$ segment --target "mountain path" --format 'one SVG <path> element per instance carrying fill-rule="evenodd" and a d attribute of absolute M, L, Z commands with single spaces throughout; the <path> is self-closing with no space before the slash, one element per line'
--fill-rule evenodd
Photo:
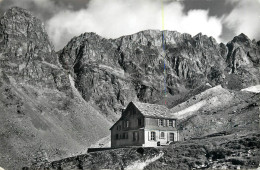
<path fill-rule="evenodd" d="M 155 156 L 152 158 L 148 159 L 144 161 L 140 161 L 140 160 L 134 162 L 130 165 L 125 168 L 125 170 L 143 170 L 145 166 L 146 166 L 155 161 L 161 158 L 164 154 L 162 151 L 159 155 Z"/>

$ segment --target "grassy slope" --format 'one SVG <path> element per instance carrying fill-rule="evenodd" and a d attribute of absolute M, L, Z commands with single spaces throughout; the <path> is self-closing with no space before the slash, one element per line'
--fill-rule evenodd
<path fill-rule="evenodd" d="M 9 83 L 1 79 L 0 88 L 0 144 L 0 164 L 3 168 L 10 169 L 18 169 L 31 163 L 32 159 L 38 157 L 46 157 L 50 160 L 58 159 L 81 153 L 89 146 L 101 138 L 108 135 L 111 124 L 99 113 L 81 98 L 73 88 L 73 96 L 70 97 L 59 91 L 51 89 L 42 89 L 20 83 L 19 85 L 12 81 Z"/>

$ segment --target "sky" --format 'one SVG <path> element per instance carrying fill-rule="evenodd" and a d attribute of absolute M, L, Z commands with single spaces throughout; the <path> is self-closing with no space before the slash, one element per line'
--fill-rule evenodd
<path fill-rule="evenodd" d="M 152 29 L 162 30 L 162 10 L 164 13 L 164 29 L 184 33 L 188 33 L 193 36 L 201 32 L 206 35 L 214 37 L 219 42 L 227 43 L 235 36 L 244 33 L 251 39 L 260 40 L 260 0 L 5 0 L 0 0 L 0 16 L 9 8 L 13 6 L 21 7 L 30 10 L 34 15 L 42 20 L 45 24 L 46 29 L 57 51 L 65 46 L 71 38 L 86 32 L 94 32 L 106 38 L 117 38 L 121 36 L 135 33 L 143 30 Z M 162 1 L 163 1 L 163 11 L 162 9 Z"/>

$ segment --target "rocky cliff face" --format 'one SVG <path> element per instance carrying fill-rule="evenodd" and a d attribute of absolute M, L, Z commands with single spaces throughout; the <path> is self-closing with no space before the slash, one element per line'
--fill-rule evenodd
<path fill-rule="evenodd" d="M 41 164 L 41 160 L 53 160 L 70 156 L 77 153 L 81 153 L 85 151 L 87 147 L 109 134 L 109 129 L 111 123 L 82 98 L 74 86 L 74 82 L 67 71 L 62 68 L 58 61 L 58 57 L 54 51 L 52 43 L 49 40 L 42 23 L 29 12 L 19 8 L 11 8 L 0 19 L 0 166 L 6 169 L 21 169 L 21 167 L 26 166 L 34 161 Z"/>
<path fill-rule="evenodd" d="M 259 59 L 260 53 L 260 43 L 259 41 L 257 42 L 254 40 L 251 41 L 247 36 L 242 33 L 238 36 L 234 37 L 232 41 L 227 44 L 228 52 L 226 59 L 228 66 L 229 67 L 225 70 L 228 72 L 226 83 L 228 88 L 231 89 L 240 89 L 249 85 L 255 84 L 259 84 L 259 69 L 260 63 Z"/>
<path fill-rule="evenodd" d="M 15 7 L 7 11 L 0 21 L 0 49 L 1 53 L 0 58 L 1 69 L 8 75 L 10 75 L 18 82 L 22 82 L 37 86 L 39 87 L 56 88 L 56 87 L 61 90 L 66 90 L 69 86 L 68 76 L 64 72 L 60 66 L 57 59 L 53 46 L 49 40 L 48 36 L 42 23 L 39 19 L 35 18 L 31 13 L 23 9 Z"/>
<path fill-rule="evenodd" d="M 206 84 L 213 86 L 220 84 L 224 87 L 238 90 L 245 87 L 259 83 L 259 43 L 250 40 L 243 34 L 236 37 L 226 45 L 217 43 L 214 38 L 199 34 L 193 37 L 188 34 L 182 34 L 172 31 L 164 31 L 166 50 L 164 51 L 162 47 L 162 32 L 154 30 L 147 30 L 131 35 L 121 37 L 117 39 L 106 39 L 99 36 L 94 33 L 86 33 L 72 39 L 64 49 L 59 54 L 61 62 L 64 68 L 72 72 L 76 81 L 76 86 L 86 101 L 89 101 L 103 113 L 114 119 L 120 115 L 121 109 L 127 105 L 130 100 L 139 100 L 143 102 L 158 103 L 164 98 L 164 61 L 166 66 L 166 85 L 167 95 L 166 100 L 170 99 L 178 100 L 178 97 Z M 171 102 L 169 102 L 169 107 L 172 107 Z"/>

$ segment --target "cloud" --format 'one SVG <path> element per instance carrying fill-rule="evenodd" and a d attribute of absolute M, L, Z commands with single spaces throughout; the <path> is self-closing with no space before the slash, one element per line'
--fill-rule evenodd
<path fill-rule="evenodd" d="M 204 34 L 215 37 L 218 40 L 216 41 L 220 41 L 219 36 L 220 36 L 222 32 L 222 28 L 221 19 L 216 17 L 208 17 L 208 15 L 209 11 L 201 10 L 192 10 L 188 12 L 187 16 L 183 17 L 181 22 L 181 28 L 177 30 L 182 30 L 182 32 L 186 32 L 192 34 L 190 35 L 194 35 L 200 32 L 201 32 Z"/>
<path fill-rule="evenodd" d="M 236 35 L 242 33 L 246 34 L 249 38 L 254 39 L 252 38 L 259 40 L 260 38 L 260 0 L 228 0 L 229 2 L 227 3 L 231 3 L 236 4 L 234 8 L 228 15 L 224 17 L 223 22 L 227 28 L 233 30 Z"/>
<path fill-rule="evenodd" d="M 77 11 L 73 11 L 68 9 L 59 12 L 52 17 L 46 24 L 48 32 L 56 48 L 57 49 L 61 49 L 73 36 L 77 36 L 85 32 L 95 32 L 98 34 L 107 38 L 116 38 L 121 36 L 135 33 L 142 30 L 151 29 L 162 29 L 161 2 L 158 0 L 113 0 L 106 0 L 106 4 L 103 0 L 93 0 L 89 2 L 88 7 Z M 212 36 L 219 40 L 222 30 L 221 18 L 213 17 L 208 15 L 208 10 L 191 10 L 187 13 L 184 12 L 184 6 L 179 2 L 169 2 L 164 5 L 165 29 L 170 30 L 175 30 L 184 33 L 189 33 L 194 35 L 200 32 L 207 35 Z"/>
<path fill-rule="evenodd" d="M 14 6 L 20 7 L 26 9 L 30 11 L 39 18 L 43 20 L 44 21 L 50 18 L 57 12 L 61 11 L 62 9 L 62 8 L 56 5 L 53 0 L 0 0 L 1 2 L 0 10 L 5 11 Z"/>

